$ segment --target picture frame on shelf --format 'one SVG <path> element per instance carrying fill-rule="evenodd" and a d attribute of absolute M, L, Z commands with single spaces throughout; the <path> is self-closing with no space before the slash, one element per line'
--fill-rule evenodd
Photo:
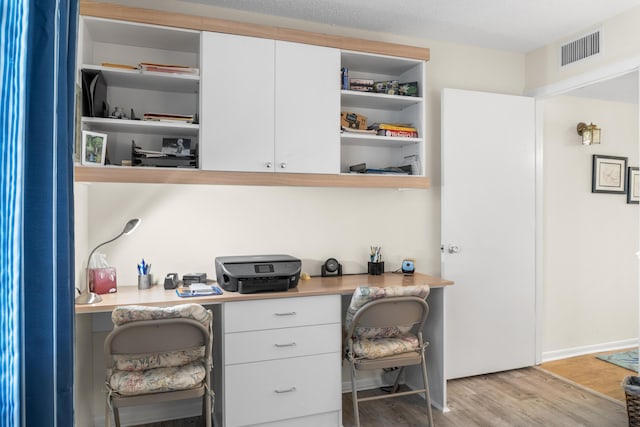
<path fill-rule="evenodd" d="M 627 176 L 627 204 L 640 204 L 640 167 L 628 167 Z"/>
<path fill-rule="evenodd" d="M 81 164 L 87 166 L 101 166 L 105 165 L 105 160 L 107 140 L 107 134 L 106 134 L 83 130 L 82 135 Z"/>
<path fill-rule="evenodd" d="M 626 177 L 628 157 L 624 157 L 600 155 L 594 154 L 592 166 L 592 193 L 599 193 L 625 194 L 627 181 Z"/>

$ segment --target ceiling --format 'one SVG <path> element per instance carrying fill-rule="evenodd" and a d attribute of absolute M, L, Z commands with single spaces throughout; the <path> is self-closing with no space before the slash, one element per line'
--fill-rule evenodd
<path fill-rule="evenodd" d="M 572 35 L 590 30 L 609 18 L 640 5 L 640 0 L 405 0 L 401 2 L 385 2 L 378 0 L 185 0 L 190 2 L 331 25 L 419 38 L 452 42 L 482 47 L 526 53 Z"/>

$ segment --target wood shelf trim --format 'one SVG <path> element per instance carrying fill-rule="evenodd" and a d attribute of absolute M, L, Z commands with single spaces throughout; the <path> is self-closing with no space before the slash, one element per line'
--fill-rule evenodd
<path fill-rule="evenodd" d="M 117 4 L 96 2 L 88 0 L 80 0 L 80 15 L 89 16 L 187 29 L 216 32 L 249 36 L 302 43 L 377 54 L 402 57 L 427 61 L 430 59 L 430 49 L 426 48 L 360 39 L 350 37 L 308 32 L 292 29 L 232 21 L 227 20 L 140 8 L 136 8 Z"/>
<path fill-rule="evenodd" d="M 152 168 L 109 166 L 101 167 L 75 166 L 75 182 L 133 183 L 182 184 L 217 185 L 280 186 L 335 187 L 376 188 L 401 188 L 428 189 L 430 184 L 429 178 L 418 176 L 400 176 L 353 174 L 310 174 L 242 172 L 226 172 L 171 168 Z"/>

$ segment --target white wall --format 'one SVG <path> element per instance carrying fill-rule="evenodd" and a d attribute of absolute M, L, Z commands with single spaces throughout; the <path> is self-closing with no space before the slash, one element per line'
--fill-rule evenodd
<path fill-rule="evenodd" d="M 583 29 L 584 31 L 573 35 L 569 35 L 565 38 L 549 45 L 529 53 L 526 57 L 526 87 L 527 91 L 535 89 L 561 81 L 578 77 L 586 73 L 590 73 L 614 64 L 621 64 L 630 62 L 637 66 L 640 61 L 640 44 L 636 43 L 640 36 L 640 27 L 638 23 L 640 19 L 640 6 L 603 22 L 601 25 Z M 601 43 L 602 51 L 599 55 L 574 63 L 560 69 L 560 46 L 568 42 L 599 29 L 601 30 Z"/>
<path fill-rule="evenodd" d="M 592 155 L 597 154 L 629 157 L 628 166 L 638 166 L 638 105 L 563 96 L 544 101 L 544 263 L 543 360 L 584 353 L 638 338 L 638 262 L 635 254 L 638 250 L 638 205 L 626 204 L 626 195 L 591 193 Z M 582 121 L 598 123 L 602 130 L 602 144 L 586 147 L 581 145 L 575 126 Z"/>

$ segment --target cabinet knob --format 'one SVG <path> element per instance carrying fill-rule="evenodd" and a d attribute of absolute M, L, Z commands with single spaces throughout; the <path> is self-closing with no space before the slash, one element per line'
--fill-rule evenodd
<path fill-rule="evenodd" d="M 272 167 L 272 163 L 270 162 L 265 162 L 265 164 L 266 168 L 270 168 Z"/>
<path fill-rule="evenodd" d="M 286 164 L 287 163 L 284 162 L 280 163 L 280 168 L 284 169 L 285 167 L 286 169 Z"/>

